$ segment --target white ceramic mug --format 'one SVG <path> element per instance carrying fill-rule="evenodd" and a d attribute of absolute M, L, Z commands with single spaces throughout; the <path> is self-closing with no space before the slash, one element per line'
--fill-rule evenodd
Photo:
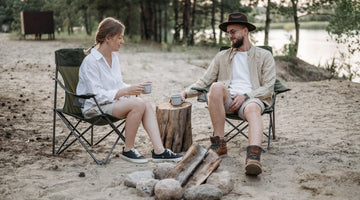
<path fill-rule="evenodd" d="M 171 101 L 172 105 L 177 106 L 182 104 L 182 95 L 180 94 L 175 94 L 171 96 Z"/>
<path fill-rule="evenodd" d="M 146 94 L 147 94 L 151 93 L 152 83 L 148 82 L 144 82 L 146 83 L 143 83 L 140 85 L 144 86 L 144 91 L 141 93 Z"/>

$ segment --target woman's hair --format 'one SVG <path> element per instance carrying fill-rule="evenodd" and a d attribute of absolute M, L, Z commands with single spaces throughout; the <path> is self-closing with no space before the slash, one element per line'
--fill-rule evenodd
<path fill-rule="evenodd" d="M 102 44 L 106 39 L 108 37 L 112 37 L 118 34 L 120 34 L 124 32 L 125 31 L 125 27 L 120 21 L 110 17 L 104 19 L 99 23 L 98 28 L 96 33 L 95 42 L 94 46 L 93 46 L 85 51 L 85 54 L 89 54 L 92 48 L 98 45 L 98 44 Z"/>

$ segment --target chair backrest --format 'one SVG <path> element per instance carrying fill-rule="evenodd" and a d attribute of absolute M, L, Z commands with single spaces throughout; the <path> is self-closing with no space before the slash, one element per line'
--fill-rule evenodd
<path fill-rule="evenodd" d="M 71 92 L 76 94 L 76 88 L 78 83 L 78 79 L 79 69 L 82 62 L 86 55 L 84 53 L 83 49 L 77 48 L 73 49 L 60 49 L 55 51 L 55 55 L 56 69 L 61 75 L 63 79 L 66 88 Z M 71 94 L 65 93 L 65 102 L 63 108 L 64 112 L 75 114 L 81 114 L 81 108 L 74 106 L 75 97 Z"/>

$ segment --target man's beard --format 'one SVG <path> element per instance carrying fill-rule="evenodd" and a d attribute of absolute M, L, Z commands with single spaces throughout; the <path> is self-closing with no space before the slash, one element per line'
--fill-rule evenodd
<path fill-rule="evenodd" d="M 244 39 L 242 36 L 240 39 L 236 39 L 234 43 L 233 42 L 231 46 L 234 48 L 240 48 L 243 44 Z"/>

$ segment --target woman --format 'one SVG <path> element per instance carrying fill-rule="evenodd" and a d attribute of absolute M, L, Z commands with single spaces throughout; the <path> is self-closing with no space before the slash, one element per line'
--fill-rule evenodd
<path fill-rule="evenodd" d="M 125 27 L 121 22 L 112 18 L 106 18 L 99 24 L 95 40 L 95 45 L 87 51 L 88 54 L 83 61 L 80 67 L 79 74 L 79 81 L 77 87 L 77 94 L 93 93 L 104 112 L 120 119 L 126 118 L 125 131 L 125 146 L 123 149 L 121 157 L 126 160 L 137 163 L 144 163 L 148 162 L 146 158 L 139 153 L 134 147 L 135 137 L 139 126 L 142 121 L 143 126 L 150 138 L 153 145 L 152 158 L 153 162 L 166 161 L 178 161 L 182 159 L 182 155 L 176 154 L 170 150 L 163 147 L 155 114 L 150 103 L 142 98 L 136 96 L 144 92 L 144 88 L 141 84 L 133 85 L 128 85 L 123 82 L 118 58 L 116 54 L 124 42 L 123 38 Z M 83 115 L 88 118 L 101 114 L 92 98 L 91 100 L 86 100 L 82 109 Z"/>

